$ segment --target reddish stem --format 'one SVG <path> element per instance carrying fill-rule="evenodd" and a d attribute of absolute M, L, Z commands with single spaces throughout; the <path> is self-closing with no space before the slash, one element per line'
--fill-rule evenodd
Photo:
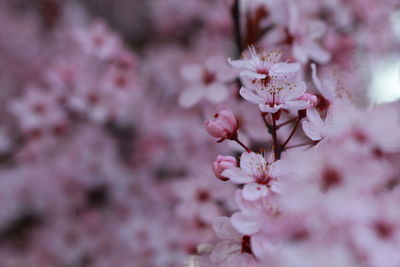
<path fill-rule="evenodd" d="M 286 149 L 288 149 L 304 146 L 311 146 L 315 144 L 315 142 L 305 142 L 307 143 L 303 143 L 290 146 L 287 146 Z"/>
<path fill-rule="evenodd" d="M 294 122 L 297 118 L 293 118 L 285 122 L 278 125 L 277 124 L 277 129 L 278 129 L 290 123 Z"/>
<path fill-rule="evenodd" d="M 271 133 L 273 140 L 273 144 L 275 159 L 278 160 L 280 159 L 281 153 L 280 145 L 279 145 L 277 137 L 277 129 L 276 122 L 275 118 L 273 114 L 271 114 L 272 120 L 272 126 Z"/>
<path fill-rule="evenodd" d="M 245 144 L 243 144 L 238 138 L 237 136 L 236 138 L 231 140 L 235 141 L 241 146 L 248 152 L 252 152 L 251 151 Z"/>
<path fill-rule="evenodd" d="M 287 139 L 282 146 L 282 150 L 284 150 L 286 146 L 291 139 L 294 135 L 294 134 L 296 131 L 301 120 L 301 119 L 299 116 L 296 121 L 296 123 L 291 133 Z"/>

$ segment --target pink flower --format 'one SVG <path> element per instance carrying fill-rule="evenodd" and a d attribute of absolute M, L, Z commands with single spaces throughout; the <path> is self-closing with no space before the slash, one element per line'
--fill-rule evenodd
<path fill-rule="evenodd" d="M 236 117 L 230 109 L 224 106 L 218 106 L 218 111 L 214 116 L 214 118 L 205 122 L 205 126 L 208 133 L 212 136 L 217 138 L 221 138 L 221 140 L 234 138 L 237 134 L 238 124 Z"/>
<path fill-rule="evenodd" d="M 281 53 L 277 51 L 273 51 L 269 53 L 262 51 L 261 53 L 257 53 L 254 47 L 250 47 L 251 59 L 233 60 L 233 61 L 229 59 L 229 63 L 236 68 L 245 69 L 240 75 L 253 79 L 261 79 L 262 84 L 267 84 L 273 79 L 279 79 L 286 78 L 290 75 L 292 75 L 300 70 L 300 65 L 297 63 L 292 63 L 278 62 L 281 57 Z"/>
<path fill-rule="evenodd" d="M 306 63 L 310 59 L 315 61 L 321 64 L 327 63 L 331 58 L 330 53 L 323 48 L 317 41 L 323 37 L 325 33 L 326 29 L 326 25 L 322 21 L 318 20 L 311 20 L 301 17 L 300 11 L 300 7 L 291 2 L 289 8 L 289 17 L 288 34 L 291 41 L 292 48 L 292 52 L 295 58 L 302 63 Z"/>
<path fill-rule="evenodd" d="M 240 168 L 237 167 L 228 169 L 222 172 L 222 175 L 230 179 L 234 183 L 241 184 L 245 184 L 243 191 L 243 197 L 247 200 L 254 201 L 267 196 L 270 191 L 274 192 L 279 193 L 278 183 L 277 183 L 275 178 L 278 173 L 278 168 L 276 168 L 272 165 L 269 165 L 265 159 L 259 154 L 252 152 L 245 152 L 241 154 L 240 163 Z"/>
<path fill-rule="evenodd" d="M 194 106 L 203 99 L 215 104 L 220 103 L 227 99 L 229 96 L 229 90 L 226 83 L 234 80 L 236 75 L 229 67 L 226 62 L 221 60 L 217 57 L 212 57 L 207 60 L 204 65 L 194 65 L 184 66 L 181 72 L 182 75 L 185 80 L 191 84 L 183 91 L 178 100 L 181 107 L 190 108 Z"/>
<path fill-rule="evenodd" d="M 265 86 L 262 84 L 255 84 L 254 89 L 249 89 L 243 86 L 240 90 L 240 95 L 248 101 L 255 104 L 258 104 L 260 109 L 262 112 L 275 113 L 282 109 L 287 110 L 291 110 L 295 111 L 304 109 L 308 107 L 310 103 L 300 98 L 304 95 L 306 88 L 305 82 L 291 82 L 280 80 L 273 80 L 272 82 Z"/>
<path fill-rule="evenodd" d="M 213 164 L 213 170 L 216 177 L 223 181 L 226 181 L 230 179 L 228 178 L 223 176 L 222 173 L 225 170 L 237 167 L 237 162 L 235 158 L 231 156 L 225 156 L 219 155 Z"/>
<path fill-rule="evenodd" d="M 213 228 L 218 238 L 221 240 L 216 246 L 211 253 L 210 258 L 212 262 L 218 266 L 258 266 L 257 260 L 255 258 L 252 253 L 251 242 L 251 237 L 246 235 L 242 235 L 235 230 L 232 226 L 228 217 L 217 217 L 213 222 Z"/>

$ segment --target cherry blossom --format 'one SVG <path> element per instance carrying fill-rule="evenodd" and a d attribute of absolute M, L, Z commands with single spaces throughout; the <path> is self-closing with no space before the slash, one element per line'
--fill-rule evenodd
<path fill-rule="evenodd" d="M 218 243 L 211 253 L 210 257 L 212 262 L 218 266 L 259 266 L 256 260 L 252 254 L 252 250 L 250 241 L 251 237 L 239 234 L 232 226 L 228 217 L 219 217 L 214 220 L 213 224 L 213 228 L 216 234 L 221 241 Z"/>
<path fill-rule="evenodd" d="M 226 71 L 227 67 L 222 64 L 218 58 L 211 58 L 206 61 L 205 66 L 199 65 L 194 65 L 184 66 L 182 70 L 182 75 L 190 84 L 188 88 L 182 92 L 179 98 L 179 103 L 182 107 L 189 108 L 194 106 L 203 98 L 214 104 L 220 103 L 226 100 L 230 93 L 227 83 L 234 81 L 235 73 Z"/>
<path fill-rule="evenodd" d="M 274 80 L 266 86 L 262 85 L 255 85 L 255 87 L 251 89 L 244 87 L 240 88 L 240 95 L 245 99 L 253 104 L 257 104 L 262 112 L 275 113 L 281 110 L 291 110 L 295 111 L 307 108 L 309 106 L 308 102 L 302 99 L 303 96 L 306 90 L 306 86 L 304 82 L 293 82 L 285 80 Z"/>
<path fill-rule="evenodd" d="M 279 187 L 276 181 L 276 177 L 279 173 L 278 168 L 274 168 L 274 166 L 269 164 L 262 155 L 252 152 L 243 152 L 240 158 L 240 168 L 231 168 L 223 171 L 222 175 L 230 179 L 233 183 L 240 184 L 245 184 L 243 191 L 243 196 L 248 200 L 256 200 L 260 198 L 264 198 L 271 192 L 279 193 Z"/>
<path fill-rule="evenodd" d="M 260 80 L 263 85 L 268 85 L 272 80 L 277 79 L 281 79 L 286 78 L 291 76 L 300 70 L 300 66 L 298 63 L 294 63 L 278 62 L 283 54 L 278 51 L 273 51 L 269 53 L 264 51 L 257 53 L 254 47 L 250 47 L 251 58 L 247 59 L 235 60 L 229 60 L 229 62 L 232 66 L 236 68 L 243 69 L 240 75 L 246 78 Z"/>

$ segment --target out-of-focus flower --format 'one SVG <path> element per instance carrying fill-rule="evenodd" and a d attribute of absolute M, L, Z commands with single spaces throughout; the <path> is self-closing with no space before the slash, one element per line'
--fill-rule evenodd
<path fill-rule="evenodd" d="M 220 240 L 216 246 L 211 253 L 210 258 L 212 262 L 218 266 L 238 266 L 251 266 L 256 267 L 257 261 L 252 254 L 252 250 L 250 241 L 251 237 L 250 236 L 242 235 L 235 230 L 232 226 L 229 218 L 225 217 L 219 217 L 214 220 L 213 224 L 213 228 L 217 236 Z"/>
<path fill-rule="evenodd" d="M 207 60 L 204 65 L 193 65 L 185 66 L 181 71 L 183 77 L 190 85 L 181 94 L 179 98 L 179 105 L 185 108 L 191 108 L 204 99 L 214 104 L 220 103 L 226 100 L 229 95 L 229 89 L 227 83 L 234 81 L 235 73 L 227 69 L 226 63 L 224 64 L 216 57 Z"/>
<path fill-rule="evenodd" d="M 288 33 L 290 41 L 292 48 L 292 52 L 295 58 L 302 63 L 306 63 L 310 59 L 315 61 L 321 64 L 327 63 L 331 57 L 328 51 L 327 51 L 319 44 L 318 44 L 317 40 L 324 36 L 326 29 L 326 25 L 322 21 L 318 20 L 310 20 L 309 18 L 303 17 L 304 15 L 300 13 L 300 6 L 296 3 L 289 1 L 289 14 Z"/>

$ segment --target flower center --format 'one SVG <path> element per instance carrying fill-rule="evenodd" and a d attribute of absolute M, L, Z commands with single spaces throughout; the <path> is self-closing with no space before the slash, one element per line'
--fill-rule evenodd
<path fill-rule="evenodd" d="M 260 80 L 263 86 L 267 86 L 271 81 L 272 79 L 270 75 L 269 76 L 269 71 L 264 69 L 259 69 L 258 68 L 257 73 L 266 75 L 266 77 Z"/>
<path fill-rule="evenodd" d="M 241 253 L 247 253 L 252 254 L 252 251 L 250 241 L 251 237 L 247 235 L 244 235 L 242 238 L 242 244 Z"/>
<path fill-rule="evenodd" d="M 208 85 L 212 83 L 216 80 L 216 76 L 215 73 L 211 72 L 206 69 L 203 71 L 202 80 L 205 85 Z"/>
<path fill-rule="evenodd" d="M 203 202 L 205 202 L 210 199 L 210 197 L 209 193 L 203 190 L 202 190 L 197 193 L 197 197 L 198 201 Z"/>

